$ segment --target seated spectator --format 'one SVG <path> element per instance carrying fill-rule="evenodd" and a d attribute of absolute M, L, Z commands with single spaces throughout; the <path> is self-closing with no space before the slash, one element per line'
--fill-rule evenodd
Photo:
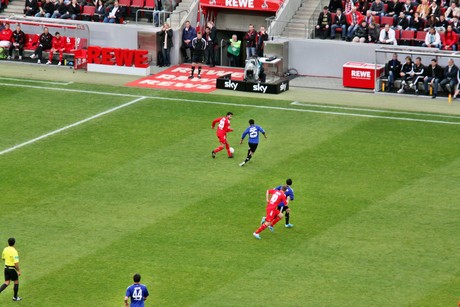
<path fill-rule="evenodd" d="M 185 63 L 187 63 L 191 62 L 192 52 L 192 44 L 191 46 L 192 39 L 196 37 L 196 29 L 191 26 L 190 21 L 186 21 L 185 26 L 182 32 L 182 43 L 180 49 Z M 190 57 L 187 53 L 187 49 L 190 53 Z M 254 33 L 255 37 L 256 33 Z"/>
<path fill-rule="evenodd" d="M 404 12 L 400 12 L 400 13 L 395 23 L 395 26 L 392 28 L 395 30 L 404 30 L 408 27 L 409 23 Z"/>
<path fill-rule="evenodd" d="M 328 8 L 330 12 L 336 12 L 339 8 L 342 12 L 343 10 L 343 5 L 342 0 L 330 0 Z"/>
<path fill-rule="evenodd" d="M 420 5 L 418 5 L 416 12 L 417 13 L 419 14 L 419 18 L 423 19 L 421 20 L 426 20 L 428 17 L 430 9 L 430 5 L 428 1 L 429 0 L 422 0 Z"/>
<path fill-rule="evenodd" d="M 55 52 L 59 52 L 59 61 L 57 65 L 59 66 L 62 64 L 64 49 L 65 51 L 65 43 L 66 43 L 64 39 L 60 34 L 59 32 L 56 32 L 54 37 L 52 40 L 52 48 L 50 49 L 48 62 L 46 63 L 47 65 L 52 64 L 53 53 Z"/>
<path fill-rule="evenodd" d="M 55 6 L 50 0 L 46 0 L 44 4 L 43 3 L 41 7 L 39 7 L 39 11 L 36 15 L 35 13 L 35 17 L 42 17 L 49 18 L 53 15 L 55 7 Z"/>
<path fill-rule="evenodd" d="M 424 47 L 435 48 L 441 49 L 441 39 L 439 33 L 434 29 L 436 28 L 430 28 L 428 32 L 425 37 L 425 41 L 422 46 Z"/>
<path fill-rule="evenodd" d="M 458 34 L 460 34 L 460 24 L 459 20 L 457 16 L 454 16 L 451 23 L 453 31 Z"/>
<path fill-rule="evenodd" d="M 81 8 L 80 7 L 76 0 L 72 0 L 71 3 L 72 4 L 67 5 L 67 12 L 59 18 L 64 19 L 70 19 L 75 20 L 80 13 Z"/>
<path fill-rule="evenodd" d="M 415 9 L 413 3 L 412 4 L 411 0 L 406 0 L 403 6 L 402 7 L 401 12 L 403 12 L 405 16 L 408 20 L 409 21 L 413 16 L 415 12 Z"/>
<path fill-rule="evenodd" d="M 12 37 L 12 43 L 10 46 L 8 59 L 10 59 L 14 58 L 13 56 L 13 52 L 14 50 L 18 50 L 19 56 L 19 60 L 22 60 L 24 48 L 24 46 L 26 42 L 26 38 L 24 33 L 21 29 L 21 26 L 18 24 L 15 31 L 13 32 Z"/>
<path fill-rule="evenodd" d="M 38 59 L 37 63 L 40 64 L 42 60 L 42 54 L 43 50 L 47 50 L 52 48 L 52 42 L 53 38 L 51 34 L 49 33 L 49 29 L 45 26 L 44 31 L 41 35 L 40 34 L 38 47 L 36 48 L 34 52 L 30 57 L 31 59 L 35 59 L 38 55 Z"/>
<path fill-rule="evenodd" d="M 39 8 L 37 0 L 26 0 L 25 2 L 24 15 L 27 16 L 35 16 L 37 13 L 39 9 L 37 8 Z"/>
<path fill-rule="evenodd" d="M 413 69 L 414 65 L 410 56 L 405 57 L 405 62 L 402 66 L 400 72 L 400 76 L 403 80 L 401 83 L 401 88 L 396 92 L 399 93 L 404 93 L 407 89 L 409 86 L 409 84 L 412 79 L 411 74 L 413 73 Z"/>
<path fill-rule="evenodd" d="M 368 25 L 369 25 L 375 22 L 375 19 L 373 15 L 372 16 L 372 11 L 368 10 L 365 14 L 364 19 Z"/>
<path fill-rule="evenodd" d="M 426 23 L 426 27 L 425 27 L 424 31 L 429 31 L 430 28 L 435 28 L 438 20 L 436 18 L 433 14 L 432 16 L 430 16 Z"/>
<path fill-rule="evenodd" d="M 354 38 L 353 38 L 352 42 L 359 43 L 366 43 L 368 39 L 369 35 L 367 22 L 363 20 L 359 26 L 358 27 L 354 34 Z"/>
<path fill-rule="evenodd" d="M 433 16 L 437 19 L 439 19 L 440 15 L 441 15 L 441 11 L 439 6 L 437 5 L 436 1 L 432 1 L 434 2 L 431 4 L 427 18 L 428 19 L 432 16 Z M 410 0 L 406 0 L 408 1 Z"/>
<path fill-rule="evenodd" d="M 97 22 L 101 22 L 103 21 L 106 14 L 106 8 L 103 3 L 102 0 L 97 0 L 96 3 L 95 8 L 95 12 L 93 16 L 93 21 Z"/>
<path fill-rule="evenodd" d="M 347 40 L 351 41 L 354 36 L 354 33 L 357 29 L 364 17 L 360 12 L 358 12 L 356 7 L 353 7 L 351 13 L 347 14 L 346 16 L 347 22 L 349 26 L 347 32 Z"/>
<path fill-rule="evenodd" d="M 319 15 L 317 22 L 316 29 L 317 33 L 316 36 L 320 36 L 321 39 L 326 39 L 329 35 L 330 27 L 332 22 L 332 18 L 327 6 L 324 6 L 322 11 Z"/>
<path fill-rule="evenodd" d="M 395 79 L 400 77 L 401 65 L 402 67 L 400 60 L 399 62 L 398 57 L 396 53 L 394 53 L 391 60 L 387 63 L 385 68 L 388 81 L 387 91 L 390 92 L 392 91 L 394 87 L 394 83 Z"/>
<path fill-rule="evenodd" d="M 419 13 L 417 12 L 413 14 L 415 15 L 414 16 L 410 21 L 407 29 L 409 30 L 418 31 L 423 31 L 425 21 L 419 17 Z"/>
<path fill-rule="evenodd" d="M 122 13 L 121 8 L 119 5 L 119 1 L 115 0 L 113 6 L 109 8 L 109 11 L 107 15 L 104 19 L 103 22 L 106 23 L 120 23 L 120 18 L 122 17 Z"/>
<path fill-rule="evenodd" d="M 10 28 L 10 27 L 9 23 L 5 23 L 3 30 L 0 31 L 0 48 L 4 48 L 5 50 L 5 57 L 6 55 L 6 50 L 8 50 L 10 48 L 11 42 L 13 36 L 13 32 Z"/>
<path fill-rule="evenodd" d="M 393 17 L 393 24 L 389 25 L 392 26 L 395 24 L 395 23 L 402 9 L 402 2 L 401 2 L 398 0 L 391 0 L 393 1 L 388 1 L 388 6 L 386 16 Z"/>
<path fill-rule="evenodd" d="M 458 76 L 459 70 L 457 66 L 454 63 L 453 58 L 449 59 L 448 64 L 444 69 L 444 77 L 442 81 L 439 84 L 443 90 L 445 92 L 449 95 L 451 95 L 455 94 L 456 86 L 458 83 Z"/>
<path fill-rule="evenodd" d="M 368 25 L 368 37 L 367 42 L 371 43 L 375 43 L 378 42 L 379 37 L 380 33 L 380 27 L 378 23 L 373 22 L 369 24 Z"/>
<path fill-rule="evenodd" d="M 384 16 L 385 12 L 385 10 L 384 3 L 380 0 L 374 0 L 370 7 L 371 14 L 374 16 L 380 17 Z"/>
<path fill-rule="evenodd" d="M 58 1 L 55 5 L 55 9 L 53 14 L 52 14 L 51 18 L 59 18 L 65 14 L 67 13 L 67 6 L 64 2 L 64 0 L 58 0 Z"/>
<path fill-rule="evenodd" d="M 450 6 L 447 9 L 444 14 L 446 20 L 451 21 L 452 21 L 453 17 L 455 16 L 459 17 L 460 15 L 460 8 L 457 7 L 457 3 L 452 1 Z"/>
<path fill-rule="evenodd" d="M 352 0 L 354 1 L 356 6 L 357 6 L 358 11 L 364 16 L 369 9 L 370 8 L 369 1 L 367 0 L 360 0 L 356 1 Z"/>
<path fill-rule="evenodd" d="M 342 10 L 339 8 L 337 11 L 332 24 L 331 27 L 331 39 L 335 39 L 335 33 L 337 28 L 341 28 L 342 29 L 341 34 L 342 40 L 345 40 L 346 38 L 346 32 L 347 28 L 345 15 L 343 13 L 342 15 Z"/>
<path fill-rule="evenodd" d="M 395 32 L 394 30 L 390 28 L 389 24 L 385 24 L 384 29 L 380 30 L 379 41 L 380 44 L 397 45 L 397 41 L 395 37 Z"/>
<path fill-rule="evenodd" d="M 164 23 L 164 24 L 159 34 L 160 38 L 160 42 L 162 47 L 162 52 L 164 64 L 164 66 L 169 66 L 171 65 L 170 60 L 170 51 L 173 45 L 173 39 L 172 41 L 173 35 L 173 31 L 170 27 L 168 23 Z"/>
<path fill-rule="evenodd" d="M 435 27 L 438 32 L 442 32 L 446 31 L 446 29 L 449 24 L 450 23 L 446 20 L 444 15 L 440 15 L 439 20 L 435 23 Z"/>
<path fill-rule="evenodd" d="M 424 78 L 424 85 L 425 95 L 429 95 L 429 93 L 428 84 L 433 90 L 432 100 L 436 98 L 438 93 L 438 86 L 439 82 L 443 79 L 444 73 L 444 71 L 441 66 L 438 65 L 436 59 L 432 59 L 431 61 L 431 65 L 428 66 L 426 70 L 426 75 Z"/>
<path fill-rule="evenodd" d="M 447 29 L 444 35 L 444 40 L 442 43 L 443 47 L 441 48 L 444 50 L 450 50 L 457 51 L 457 49 L 458 35 L 453 31 L 452 26 L 453 25 L 449 25 L 448 24 Z"/>
<path fill-rule="evenodd" d="M 227 48 L 227 53 L 229 64 L 232 67 L 240 67 L 240 63 L 239 60 L 241 45 L 241 41 L 237 39 L 237 35 L 233 34 L 231 39 L 229 40 L 229 44 Z"/>
<path fill-rule="evenodd" d="M 352 8 L 355 7 L 354 2 L 350 0 L 345 0 L 345 4 L 343 10 L 344 8 L 343 13 L 344 11 L 345 15 L 347 15 L 352 12 Z"/>
<path fill-rule="evenodd" d="M 411 89 L 412 87 L 415 91 L 416 96 L 417 95 L 419 94 L 418 83 L 423 82 L 424 80 L 425 72 L 425 68 L 423 64 L 421 62 L 421 58 L 417 57 L 414 64 L 412 73 L 410 75 L 412 79 L 412 84 Z"/>

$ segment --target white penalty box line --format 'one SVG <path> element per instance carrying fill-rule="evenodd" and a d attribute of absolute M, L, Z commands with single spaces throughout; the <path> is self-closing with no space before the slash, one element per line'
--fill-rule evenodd
<path fill-rule="evenodd" d="M 326 111 L 320 110 L 304 109 L 284 107 L 244 104 L 225 102 L 200 100 L 154 96 L 144 96 L 129 94 L 93 91 L 74 89 L 33 85 L 6 83 L 0 83 L 0 86 L 22 87 L 29 88 L 42 89 L 54 91 L 60 91 L 89 94 L 136 98 L 129 102 L 100 113 L 59 129 L 53 131 L 23 143 L 19 144 L 7 149 L 0 151 L 0 155 L 2 155 L 61 132 L 107 114 L 126 107 L 145 99 L 166 100 L 180 102 L 196 103 L 216 105 L 223 105 L 239 107 L 244 107 L 264 109 L 311 113 L 344 116 L 393 120 L 402 121 L 455 125 L 460 125 L 460 122 L 403 117 L 397 117 L 355 113 Z M 377 110 L 353 108 L 355 110 L 382 112 L 381 110 Z M 425 116 L 441 116 L 438 114 L 422 113 Z M 310 105 L 306 104 L 303 106 L 316 107 L 316 109 L 322 105 Z M 422 115 L 419 113 L 413 113 L 407 112 L 407 114 Z M 297 101 L 292 104 L 302 106 Z M 342 107 L 343 111 L 347 108 Z M 391 114 L 391 111 L 386 112 Z M 451 118 L 451 116 L 444 116 Z M 340 107 L 335 107 L 339 109 Z"/>

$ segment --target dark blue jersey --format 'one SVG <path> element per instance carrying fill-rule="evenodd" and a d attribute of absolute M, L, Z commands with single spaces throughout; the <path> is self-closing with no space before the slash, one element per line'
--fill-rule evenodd
<path fill-rule="evenodd" d="M 251 125 L 244 131 L 241 138 L 243 139 L 247 136 L 245 135 L 249 135 L 249 139 L 248 142 L 251 143 L 258 144 L 259 142 L 259 133 L 265 134 L 265 132 L 262 127 L 261 127 L 257 125 Z"/>
<path fill-rule="evenodd" d="M 287 190 L 285 192 L 286 198 L 289 198 L 289 200 L 294 200 L 294 193 L 293 189 L 289 186 L 287 186 Z M 274 189 L 278 190 L 281 190 L 283 186 L 278 186 Z M 279 204 L 283 206 L 286 204 L 282 203 L 284 204 Z"/>
<path fill-rule="evenodd" d="M 129 286 L 126 291 L 126 296 L 130 298 L 131 302 L 130 306 L 133 307 L 144 307 L 144 301 L 149 295 L 148 291 L 146 286 L 142 284 L 134 284 L 130 286 Z"/>

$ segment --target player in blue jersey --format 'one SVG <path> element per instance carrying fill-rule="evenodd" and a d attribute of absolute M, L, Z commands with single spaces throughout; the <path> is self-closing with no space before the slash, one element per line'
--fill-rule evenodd
<path fill-rule="evenodd" d="M 135 274 L 133 277 L 134 284 L 133 284 L 127 288 L 126 293 L 124 300 L 127 307 L 129 306 L 134 307 L 144 307 L 144 302 L 147 298 L 149 295 L 149 293 L 146 286 L 142 284 L 140 284 L 141 276 L 140 274 Z M 128 303 L 129 299 L 131 300 L 131 304 Z"/>
<path fill-rule="evenodd" d="M 241 145 L 242 143 L 247 134 L 248 136 L 248 143 L 249 147 L 246 159 L 241 163 L 240 162 L 239 166 L 243 166 L 248 162 L 249 162 L 256 150 L 258 146 L 259 140 L 259 134 L 261 133 L 263 134 L 265 138 L 267 138 L 266 134 L 263 128 L 257 125 L 255 125 L 255 121 L 251 118 L 249 121 L 250 126 L 243 132 L 240 142 Z"/>
<path fill-rule="evenodd" d="M 282 213 L 284 213 L 285 219 L 285 227 L 287 228 L 291 228 L 295 225 L 290 224 L 289 218 L 290 220 L 290 210 L 289 206 L 284 204 L 280 204 L 277 209 Z M 294 200 L 294 192 L 292 188 L 291 189 L 292 182 L 292 178 L 291 180 L 290 178 L 286 180 L 286 184 L 287 188 L 285 192 L 286 199 L 287 197 L 289 201 L 290 202 Z M 281 190 L 283 186 L 280 185 L 275 188 L 277 190 Z"/>

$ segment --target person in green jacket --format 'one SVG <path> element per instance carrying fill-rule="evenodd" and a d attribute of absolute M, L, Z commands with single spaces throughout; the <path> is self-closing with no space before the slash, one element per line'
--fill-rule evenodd
<path fill-rule="evenodd" d="M 241 46 L 241 41 L 237 39 L 237 35 L 233 34 L 231 39 L 229 40 L 229 44 L 227 49 L 227 53 L 230 66 L 235 67 L 239 67 L 240 65 L 240 59 L 239 61 Z"/>

